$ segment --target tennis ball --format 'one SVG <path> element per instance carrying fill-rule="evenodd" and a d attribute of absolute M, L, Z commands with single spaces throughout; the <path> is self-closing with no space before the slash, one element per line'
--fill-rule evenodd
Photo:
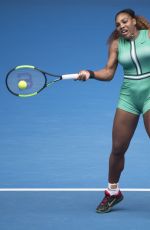
<path fill-rule="evenodd" d="M 27 82 L 24 80 L 20 80 L 18 84 L 18 88 L 22 90 L 26 89 L 27 87 Z"/>

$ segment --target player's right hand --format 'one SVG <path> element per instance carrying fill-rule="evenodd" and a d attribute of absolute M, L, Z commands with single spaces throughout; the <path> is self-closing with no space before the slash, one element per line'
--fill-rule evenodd
<path fill-rule="evenodd" d="M 77 80 L 85 81 L 89 79 L 90 77 L 90 72 L 86 70 L 82 70 L 81 72 L 80 70 Z"/>

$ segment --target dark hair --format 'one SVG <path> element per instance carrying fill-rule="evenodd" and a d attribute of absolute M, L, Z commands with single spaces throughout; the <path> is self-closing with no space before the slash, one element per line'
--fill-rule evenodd
<path fill-rule="evenodd" d="M 126 13 L 131 16 L 131 17 L 136 19 L 136 26 L 138 30 L 140 30 L 145 29 L 150 30 L 150 24 L 149 22 L 145 17 L 136 15 L 137 14 L 133 11 L 135 10 L 129 9 L 124 9 L 122 10 L 117 13 L 116 12 L 115 18 L 115 22 L 117 17 L 117 16 L 122 13 Z M 108 39 L 107 43 L 109 44 L 114 40 L 119 38 L 119 34 L 117 30 L 115 29 L 111 34 Z"/>
<path fill-rule="evenodd" d="M 135 18 L 135 12 L 131 9 L 127 8 L 129 9 L 125 9 L 118 12 L 115 16 L 115 21 L 117 17 L 117 16 L 122 13 L 127 13 L 128 14 L 133 18 Z"/>

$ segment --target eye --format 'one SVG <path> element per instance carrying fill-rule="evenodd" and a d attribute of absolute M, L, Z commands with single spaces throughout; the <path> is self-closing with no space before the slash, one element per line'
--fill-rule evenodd
<path fill-rule="evenodd" d="M 116 28 L 117 28 L 121 25 L 119 23 L 116 23 Z"/>
<path fill-rule="evenodd" d="M 128 19 L 124 19 L 123 18 L 122 23 L 124 23 L 124 24 L 128 22 Z"/>

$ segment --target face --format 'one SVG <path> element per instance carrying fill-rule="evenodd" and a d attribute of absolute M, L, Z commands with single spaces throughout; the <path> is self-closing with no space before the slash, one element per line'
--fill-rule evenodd
<path fill-rule="evenodd" d="M 136 25 L 136 20 L 129 15 L 130 14 L 124 13 L 120 13 L 116 18 L 116 28 L 120 35 L 121 36 L 125 38 L 126 39 L 130 39 L 135 36 L 136 36 L 137 32 Z"/>

